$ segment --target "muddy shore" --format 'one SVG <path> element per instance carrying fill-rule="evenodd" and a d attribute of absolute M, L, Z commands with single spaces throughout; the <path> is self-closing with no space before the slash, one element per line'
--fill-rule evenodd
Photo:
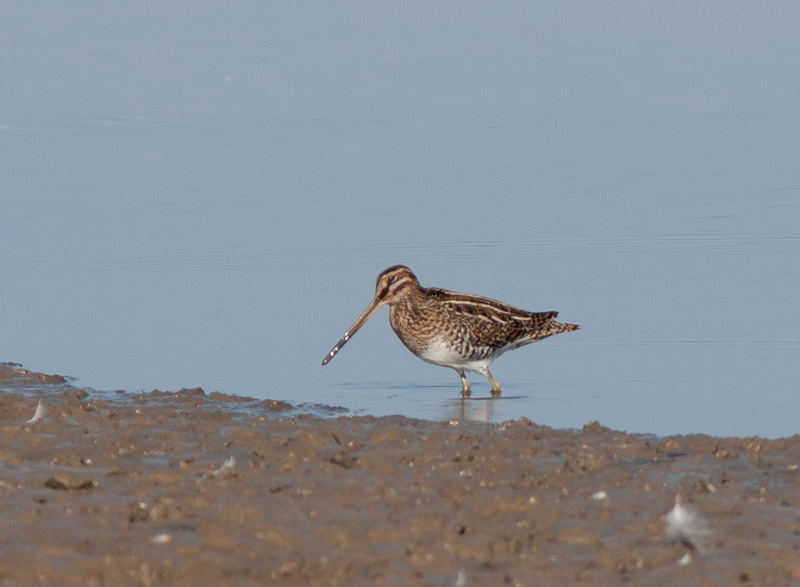
<path fill-rule="evenodd" d="M 314 416 L 284 402 L 227 396 L 198 389 L 140 394 L 89 393 L 57 375 L 45 375 L 0 363 L 0 585 L 434 585 L 800 585 L 800 436 L 778 439 L 678 436 L 662 438 L 628 434 L 591 423 L 579 431 L 550 429 L 524 419 L 498 424 L 414 420 L 401 417 L 352 417 L 334 412 Z M 41 398 L 45 409 L 37 421 L 29 422 Z M 678 495 L 682 505 L 670 515 Z"/>

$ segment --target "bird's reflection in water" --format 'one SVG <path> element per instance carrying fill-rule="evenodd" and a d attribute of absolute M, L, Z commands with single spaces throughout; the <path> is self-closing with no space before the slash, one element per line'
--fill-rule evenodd
<path fill-rule="evenodd" d="M 506 402 L 510 400 L 514 400 L 527 399 L 527 396 L 517 395 L 519 396 L 487 397 L 462 398 L 457 400 L 448 401 L 447 412 L 449 420 L 480 422 L 496 422 L 500 415 L 498 412 L 500 405 L 498 402 Z"/>

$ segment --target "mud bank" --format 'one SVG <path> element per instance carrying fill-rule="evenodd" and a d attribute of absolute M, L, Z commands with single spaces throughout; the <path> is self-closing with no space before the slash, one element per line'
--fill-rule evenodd
<path fill-rule="evenodd" d="M 718 438 L 700 435 L 660 438 L 626 434 L 591 423 L 579 431 L 554 430 L 523 419 L 500 424 L 304 414 L 286 403 L 203 393 L 200 389 L 138 394 L 90 394 L 61 377 L 28 372 L 12 364 L 1 364 L 0 379 L 0 584 L 82 585 L 490 585 L 800 585 L 800 439 Z M 679 495 L 682 517 L 665 519 Z M 29 422 L 40 398 L 45 406 L 40 420 Z"/>

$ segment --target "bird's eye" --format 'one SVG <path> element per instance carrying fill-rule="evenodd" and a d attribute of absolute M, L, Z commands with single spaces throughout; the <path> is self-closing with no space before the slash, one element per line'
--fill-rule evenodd
<path fill-rule="evenodd" d="M 389 284 L 393 283 L 396 279 L 396 275 L 389 275 L 387 279 L 387 283 Z"/>

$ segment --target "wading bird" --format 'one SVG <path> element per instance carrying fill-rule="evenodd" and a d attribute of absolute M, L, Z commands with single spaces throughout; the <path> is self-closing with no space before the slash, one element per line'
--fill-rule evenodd
<path fill-rule="evenodd" d="M 492 397 L 500 397 L 500 386 L 489 371 L 489 364 L 503 353 L 559 333 L 580 329 L 579 325 L 556 322 L 557 312 L 528 312 L 489 298 L 434 288 L 422 288 L 412 270 L 402 265 L 395 265 L 383 271 L 377 278 L 375 294 L 371 302 L 322 361 L 324 367 L 367 320 L 383 305 L 390 305 L 389 321 L 392 328 L 398 337 L 411 352 L 424 361 L 453 369 L 458 373 L 461 379 L 463 397 L 470 397 L 470 385 L 465 375 L 465 370 L 483 374 L 490 381 Z"/>

